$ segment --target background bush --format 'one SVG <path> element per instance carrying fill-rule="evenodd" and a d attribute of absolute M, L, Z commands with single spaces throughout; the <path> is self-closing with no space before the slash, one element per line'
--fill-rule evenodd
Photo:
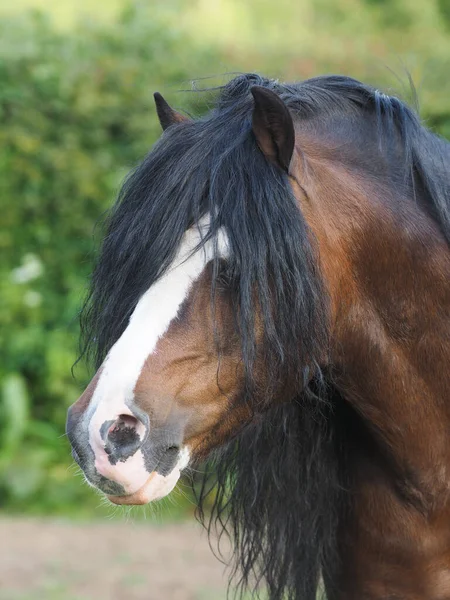
<path fill-rule="evenodd" d="M 160 89 L 174 105 L 195 113 L 207 107 L 210 95 L 176 93 L 180 89 L 190 87 L 189 79 L 232 71 L 256 70 L 285 79 L 299 79 L 330 71 L 348 74 L 410 96 L 404 69 L 408 68 L 417 84 L 424 118 L 431 127 L 450 137 L 450 0 L 318 0 L 262 2 L 168 0 L 148 9 L 141 5 L 82 3 L 89 14 L 81 21 L 75 13 L 53 21 L 46 13 L 20 10 L 2 15 L 0 26 L 0 506 L 9 510 L 46 512 L 87 511 L 99 501 L 73 474 L 68 445 L 63 435 L 66 407 L 76 399 L 89 375 L 80 364 L 73 379 L 70 369 L 77 356 L 78 314 L 93 261 L 95 223 L 111 203 L 124 176 L 147 151 L 160 132 L 153 107 L 152 92 Z M 219 77 L 196 84 L 211 87 L 224 79 Z M 401 76 L 397 80 L 386 64 Z"/>

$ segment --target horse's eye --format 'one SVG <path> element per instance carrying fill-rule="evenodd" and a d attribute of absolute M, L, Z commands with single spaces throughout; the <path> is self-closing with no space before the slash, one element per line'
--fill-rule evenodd
<path fill-rule="evenodd" d="M 230 272 L 226 269 L 222 269 L 219 273 L 217 277 L 217 284 L 221 287 L 228 287 L 231 285 L 232 279 Z"/>

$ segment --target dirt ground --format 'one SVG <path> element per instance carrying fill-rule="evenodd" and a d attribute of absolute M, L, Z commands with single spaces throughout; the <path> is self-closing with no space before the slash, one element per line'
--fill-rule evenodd
<path fill-rule="evenodd" d="M 221 600 L 225 598 L 227 578 L 224 567 L 212 554 L 204 531 L 196 523 L 186 523 L 156 526 L 143 522 L 110 522 L 82 523 L 50 520 L 4 519 L 0 520 L 0 600 Z"/>

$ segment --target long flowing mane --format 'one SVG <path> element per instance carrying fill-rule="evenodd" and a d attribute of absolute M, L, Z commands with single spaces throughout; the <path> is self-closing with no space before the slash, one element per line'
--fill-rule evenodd
<path fill-rule="evenodd" d="M 289 185 L 288 176 L 267 161 L 257 146 L 250 127 L 253 104 L 250 88 L 254 85 L 264 86 L 278 93 L 297 120 L 313 123 L 320 119 L 332 128 L 335 118 L 363 121 L 367 116 L 377 121 L 380 148 L 393 148 L 402 157 L 395 178 L 437 223 L 450 243 L 450 210 L 449 145 L 422 127 L 416 114 L 401 101 L 347 77 L 325 76 L 294 84 L 283 84 L 251 74 L 236 77 L 221 89 L 215 108 L 203 118 L 169 128 L 145 159 L 128 178 L 108 218 L 104 243 L 93 275 L 90 293 L 82 314 L 83 349 L 99 367 L 109 349 L 121 335 L 141 295 L 167 270 L 184 232 L 207 212 L 211 215 L 210 230 L 204 240 L 214 237 L 221 226 L 229 235 L 230 255 L 225 275 L 231 284 L 232 299 L 251 399 L 256 413 L 255 420 L 213 458 L 213 475 L 206 475 L 198 497 L 201 508 L 212 486 L 215 491 L 211 522 L 234 534 L 236 567 L 241 590 L 264 581 L 272 600 L 285 598 L 314 600 L 320 572 L 330 580 L 336 563 L 334 550 L 338 508 L 343 497 L 341 441 L 333 401 L 318 365 L 328 346 L 328 303 L 312 239 Z M 297 382 L 299 393 L 286 404 L 267 410 L 267 399 L 252 386 L 251 373 L 256 351 L 254 332 L 255 301 L 261 314 L 264 334 L 264 349 L 273 382 L 288 376 Z M 222 267 L 217 258 L 214 265 L 217 274 Z"/>

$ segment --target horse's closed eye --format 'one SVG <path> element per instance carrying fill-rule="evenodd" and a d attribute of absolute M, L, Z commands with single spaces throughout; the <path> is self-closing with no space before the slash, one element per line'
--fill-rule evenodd
<path fill-rule="evenodd" d="M 217 274 L 215 278 L 217 289 L 228 289 L 232 286 L 233 282 L 233 277 L 230 269 L 225 261 L 221 261 Z"/>
<path fill-rule="evenodd" d="M 218 286 L 221 287 L 221 286 L 227 288 L 232 284 L 232 279 L 231 274 L 225 271 L 226 272 L 221 272 L 218 276 L 216 281 L 217 281 Z"/>

